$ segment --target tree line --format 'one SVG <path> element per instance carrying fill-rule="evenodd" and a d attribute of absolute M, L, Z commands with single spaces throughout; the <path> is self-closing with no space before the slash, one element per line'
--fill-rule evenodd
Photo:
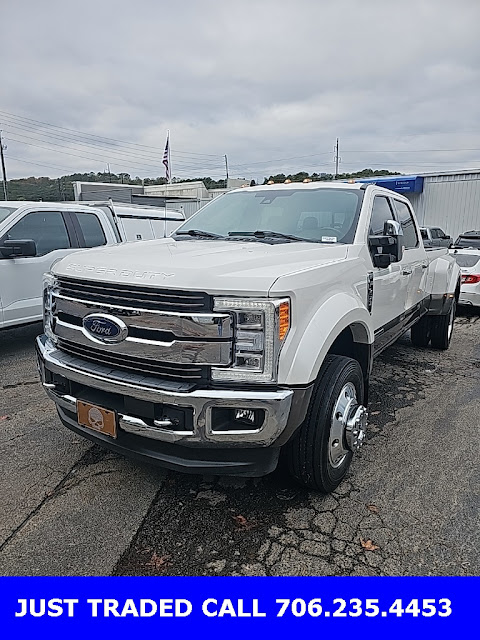
<path fill-rule="evenodd" d="M 9 200 L 55 201 L 74 201 L 73 182 L 79 181 L 86 182 L 99 182 L 119 184 L 147 185 L 157 185 L 166 184 L 165 177 L 147 178 L 133 177 L 126 173 L 117 174 L 102 172 L 76 173 L 57 178 L 41 177 L 31 177 L 12 180 L 7 181 Z M 294 174 L 287 174 L 281 173 L 264 178 L 263 184 L 270 182 L 281 183 L 288 179 L 294 182 L 303 182 L 304 180 L 321 181 L 333 180 L 335 175 L 324 173 L 310 173 L 303 171 Z M 359 178 L 402 174 L 384 169 L 380 170 L 374 170 L 367 168 L 357 172 L 337 174 L 337 179 L 344 180 Z M 207 189 L 224 188 L 226 184 L 226 180 L 215 180 L 210 177 L 197 177 L 187 179 L 173 178 L 173 182 L 180 182 L 203 181 Z M 252 184 L 249 180 L 245 180 L 247 184 Z M 0 191 L 3 196 L 3 190 Z"/>

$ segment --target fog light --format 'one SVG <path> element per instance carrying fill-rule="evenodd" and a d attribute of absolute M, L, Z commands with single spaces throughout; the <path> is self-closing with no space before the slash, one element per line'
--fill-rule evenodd
<path fill-rule="evenodd" d="M 235 420 L 241 421 L 244 422 L 248 422 L 252 424 L 254 424 L 256 419 L 255 412 L 254 410 L 242 409 L 237 409 L 235 412 Z"/>
<path fill-rule="evenodd" d="M 247 432 L 250 431 L 254 432 L 262 428 L 266 418 L 266 413 L 264 409 L 251 409 L 228 407 L 213 407 L 211 415 L 211 433 Z"/>

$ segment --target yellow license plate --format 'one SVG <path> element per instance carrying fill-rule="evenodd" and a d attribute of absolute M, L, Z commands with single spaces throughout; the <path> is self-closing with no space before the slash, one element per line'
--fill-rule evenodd
<path fill-rule="evenodd" d="M 117 437 L 117 424 L 115 412 L 103 408 L 95 405 L 78 400 L 77 403 L 77 415 L 79 424 L 88 428 L 109 436 L 115 438 Z"/>

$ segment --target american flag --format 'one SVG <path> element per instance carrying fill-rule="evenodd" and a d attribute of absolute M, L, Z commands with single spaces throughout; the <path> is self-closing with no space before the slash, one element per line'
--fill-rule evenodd
<path fill-rule="evenodd" d="M 163 160 L 162 163 L 164 164 L 166 171 L 166 177 L 168 184 L 170 181 L 170 175 L 169 154 L 169 135 L 167 135 L 167 138 L 163 156 Z"/>

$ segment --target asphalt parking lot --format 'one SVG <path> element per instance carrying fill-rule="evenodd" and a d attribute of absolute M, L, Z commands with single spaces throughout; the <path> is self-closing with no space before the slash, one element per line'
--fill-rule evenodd
<path fill-rule="evenodd" d="M 449 352 L 413 348 L 406 336 L 376 360 L 371 388 L 369 441 L 354 461 L 348 478 L 333 495 L 323 496 L 296 487 L 280 469 L 266 478 L 246 480 L 181 475 L 141 465 L 102 450 L 62 427 L 38 380 L 32 340 L 41 330 L 39 324 L 0 333 L 0 574 L 11 575 L 480 575 L 479 463 L 480 389 L 480 314 L 461 310 Z"/>

